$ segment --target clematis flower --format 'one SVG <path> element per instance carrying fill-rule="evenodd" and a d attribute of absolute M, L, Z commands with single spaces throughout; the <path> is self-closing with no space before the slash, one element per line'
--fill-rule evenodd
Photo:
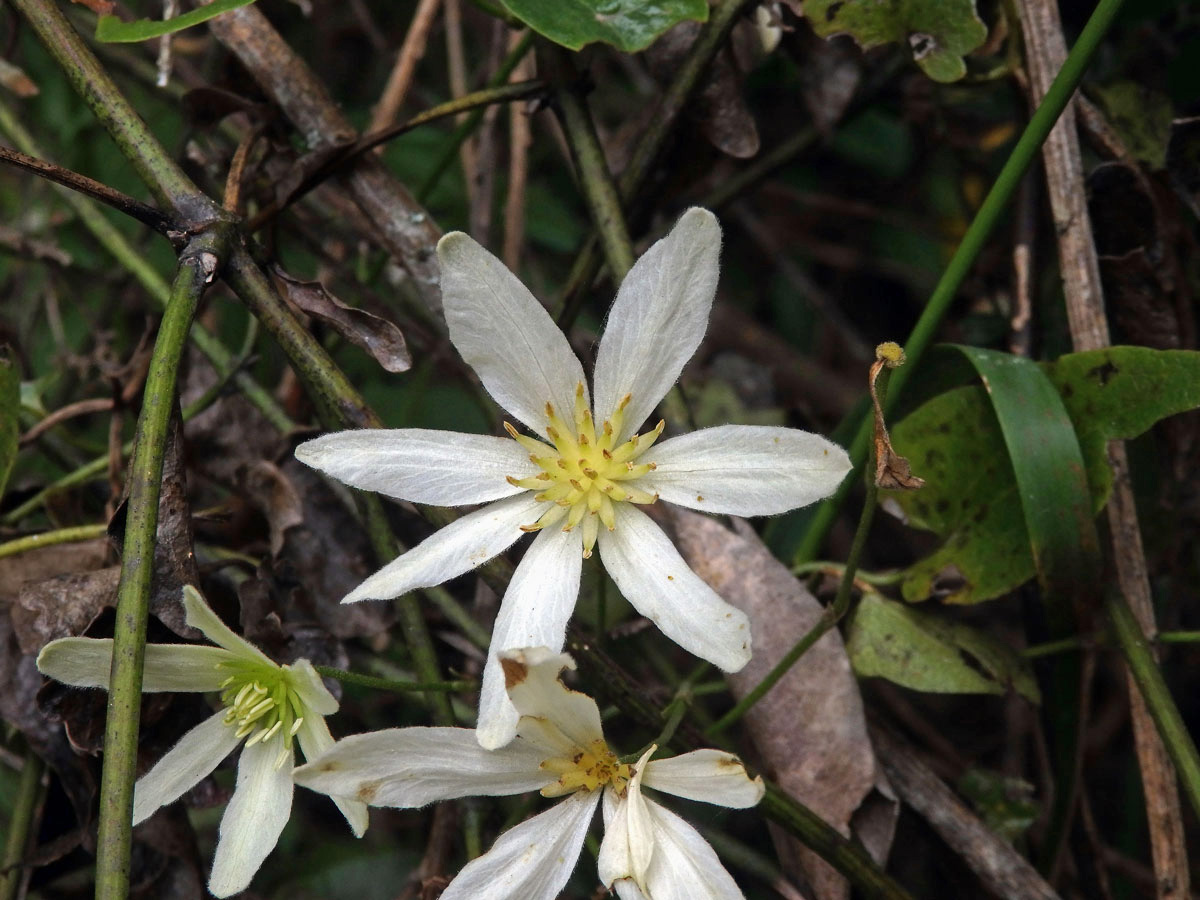
<path fill-rule="evenodd" d="M 751 658 L 748 620 L 692 572 L 661 529 L 638 508 L 660 499 L 702 511 L 743 516 L 779 514 L 830 495 L 850 468 L 845 451 L 822 437 L 794 429 L 737 425 L 709 428 L 657 443 L 664 422 L 641 434 L 635 432 L 667 392 L 703 339 L 717 283 L 720 229 L 712 213 L 694 207 L 633 266 L 621 286 L 600 341 L 591 394 L 579 360 L 544 308 L 502 263 L 463 233 L 446 234 L 438 244 L 444 308 L 452 342 L 498 404 L 540 437 L 531 437 L 505 422 L 508 438 L 417 429 L 347 431 L 323 436 L 298 446 L 296 458 L 350 485 L 411 502 L 444 506 L 488 504 L 446 526 L 363 582 L 342 602 L 391 598 L 459 576 L 506 550 L 525 532 L 538 533 L 512 577 L 498 613 L 483 677 L 477 735 L 487 749 L 505 745 L 516 731 L 517 714 L 505 696 L 498 654 L 515 647 L 540 646 L 561 650 L 580 584 L 581 562 L 597 546 L 610 577 L 632 605 L 678 645 L 728 671 L 737 671 Z"/>
<path fill-rule="evenodd" d="M 596 808 L 603 798 L 604 835 L 597 864 L 602 882 L 626 900 L 736 900 L 743 895 L 710 846 L 689 823 L 642 794 L 646 788 L 732 808 L 751 808 L 765 793 L 761 778 L 750 779 L 738 757 L 716 750 L 701 750 L 652 761 L 653 745 L 635 764 L 621 763 L 604 739 L 597 705 L 590 697 L 567 689 L 557 677 L 564 668 L 574 668 L 572 657 L 540 648 L 504 652 L 500 658 L 509 697 L 519 713 L 517 737 L 507 746 L 491 751 L 482 749 L 469 729 L 442 727 L 411 727 L 355 735 L 339 741 L 328 753 L 295 770 L 296 783 L 343 800 L 406 808 L 472 795 L 506 796 L 538 789 L 545 796 L 567 799 L 502 834 L 488 852 L 467 864 L 441 896 L 443 900 L 554 900 L 574 868 Z"/>
<path fill-rule="evenodd" d="M 215 897 L 226 897 L 244 890 L 277 841 L 290 815 L 293 790 L 294 742 L 298 741 L 306 758 L 312 759 L 335 744 L 323 717 L 337 711 L 338 705 L 309 661 L 302 658 L 289 665 L 279 665 L 227 627 L 205 602 L 197 590 L 189 585 L 182 590 L 187 622 L 218 646 L 147 644 L 142 691 L 219 692 L 223 709 L 190 731 L 135 784 L 132 824 L 139 824 L 159 808 L 174 801 L 204 778 L 245 739 L 239 762 L 236 787 L 222 819 L 208 888 Z M 109 688 L 113 641 L 69 636 L 47 644 L 38 655 L 37 668 L 45 675 L 72 686 Z M 337 804 L 357 837 L 367 828 L 367 808 L 360 801 L 338 799 Z"/>

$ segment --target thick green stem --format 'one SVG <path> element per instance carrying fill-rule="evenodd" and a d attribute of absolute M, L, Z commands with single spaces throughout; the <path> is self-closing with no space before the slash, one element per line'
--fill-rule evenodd
<path fill-rule="evenodd" d="M 129 890 L 132 806 L 144 652 L 163 460 L 175 398 L 176 380 L 189 329 L 200 296 L 216 270 L 227 235 L 215 229 L 193 239 L 180 257 L 179 267 L 152 354 L 137 429 L 137 439 L 129 475 L 129 493 L 118 595 L 105 738 L 105 763 L 101 782 L 96 889 L 97 900 L 125 900 Z"/>
<path fill-rule="evenodd" d="M 1122 0 L 1100 0 L 1057 76 L 1030 120 L 950 261 L 904 347 L 910 365 L 895 375 L 887 411 L 899 396 L 908 377 L 933 339 L 958 290 L 1021 183 L 1022 179 L 1078 85 L 1100 42 L 1107 32 L 1122 4 Z M 815 559 L 855 479 L 847 478 L 837 492 L 818 507 L 794 556 L 794 564 Z M 857 472 L 866 460 L 872 419 L 869 414 L 861 419 L 848 451 Z"/>
<path fill-rule="evenodd" d="M 554 102 L 562 124 L 594 226 L 597 230 L 607 263 L 616 283 L 620 283 L 634 263 L 632 243 L 625 222 L 620 199 L 586 104 L 582 83 L 567 51 L 547 42 L 542 48 L 539 59 L 552 78 Z"/>
<path fill-rule="evenodd" d="M 29 836 L 33 823 L 44 766 L 42 760 L 31 751 L 27 751 L 22 768 L 3 850 L 3 856 L 0 860 L 0 900 L 16 900 L 23 878 L 22 862 L 29 842 Z"/>
<path fill-rule="evenodd" d="M 1135 680 L 1181 781 L 1184 791 L 1196 814 L 1200 816 L 1200 754 L 1159 669 L 1148 641 L 1137 620 L 1124 597 L 1118 591 L 1110 591 L 1104 603 L 1113 634 Z"/>

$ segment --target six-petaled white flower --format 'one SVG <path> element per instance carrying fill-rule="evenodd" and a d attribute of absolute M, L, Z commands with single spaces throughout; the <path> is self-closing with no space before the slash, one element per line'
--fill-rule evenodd
<path fill-rule="evenodd" d="M 477 735 L 487 749 L 505 745 L 516 732 L 517 714 L 505 695 L 498 658 L 508 648 L 543 645 L 559 651 L 577 597 L 583 560 L 597 544 L 606 570 L 628 601 L 680 646 L 728 671 L 737 671 L 751 658 L 748 620 L 693 573 L 660 528 L 637 507 L 660 499 L 707 512 L 741 515 L 775 515 L 830 495 L 850 468 L 845 451 L 820 436 L 787 428 L 727 425 L 656 442 L 663 423 L 640 435 L 635 432 L 665 395 L 703 339 L 717 283 L 721 231 L 712 213 L 693 208 L 633 266 L 621 286 L 598 349 L 591 396 L 579 360 L 544 308 L 503 264 L 463 233 L 448 233 L 438 244 L 444 306 L 451 340 L 497 403 L 545 440 L 522 434 L 506 422 L 509 438 L 418 429 L 349 431 L 319 437 L 296 448 L 297 458 L 349 484 L 411 502 L 446 506 L 488 504 L 446 526 L 363 582 L 343 602 L 391 598 L 462 575 L 507 549 L 525 532 L 538 532 L 513 575 L 497 616 L 482 685 Z"/>
<path fill-rule="evenodd" d="M 564 801 L 502 834 L 488 852 L 466 865 L 442 895 L 442 900 L 554 900 L 574 868 L 597 804 L 603 799 L 604 834 L 598 861 L 600 880 L 626 900 L 738 900 L 742 894 L 705 839 L 683 819 L 643 795 L 643 787 L 732 808 L 750 808 L 764 796 L 761 778 L 750 779 L 737 757 L 719 750 L 698 750 L 672 758 L 652 760 L 653 746 L 635 764 L 621 763 L 605 741 L 596 702 L 565 687 L 558 677 L 563 668 L 575 668 L 571 657 L 542 648 L 505 652 L 500 658 L 509 696 L 519 714 L 517 736 L 507 746 L 491 751 L 482 749 L 468 728 L 412 727 L 355 735 L 339 741 L 330 751 L 294 771 L 297 783 L 347 802 L 355 800 L 375 805 L 414 808 L 437 801 L 475 795 L 502 796 L 538 790 L 546 797 L 567 796 Z"/>
<path fill-rule="evenodd" d="M 147 644 L 142 691 L 219 692 L 223 709 L 191 730 L 136 783 L 133 801 L 133 824 L 138 824 L 163 805 L 173 802 L 215 769 L 220 762 L 245 739 L 239 761 L 236 787 L 223 817 L 208 889 L 218 898 L 244 891 L 266 856 L 272 851 L 290 815 L 293 790 L 294 743 L 297 739 L 306 758 L 312 759 L 335 745 L 324 718 L 339 707 L 308 659 L 280 666 L 225 625 L 192 586 L 184 586 L 185 620 L 218 646 Z M 113 640 L 72 637 L 52 641 L 41 650 L 36 663 L 41 673 L 72 686 L 109 688 Z M 360 801 L 335 799 L 357 837 L 367 828 L 367 809 Z"/>

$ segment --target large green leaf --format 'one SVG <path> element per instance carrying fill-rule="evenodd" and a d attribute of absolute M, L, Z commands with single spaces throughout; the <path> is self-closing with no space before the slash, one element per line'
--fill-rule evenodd
<path fill-rule="evenodd" d="M 101 16 L 98 20 L 95 35 L 96 40 L 103 42 L 137 42 L 177 32 L 209 20 L 225 12 L 250 4 L 255 0 L 214 0 L 210 4 L 166 20 L 141 19 L 130 22 L 124 22 L 114 15 Z"/>
<path fill-rule="evenodd" d="M 966 386 L 933 397 L 892 428 L 895 450 L 911 460 L 914 473 L 926 479 L 926 486 L 916 493 L 887 492 L 887 502 L 899 507 L 910 524 L 943 537 L 942 546 L 907 570 L 901 587 L 906 600 L 919 601 L 935 595 L 954 603 L 976 603 L 1008 592 L 1037 574 L 1016 479 L 992 404 L 983 386 Z M 1164 417 L 1200 406 L 1200 354 L 1192 351 L 1160 351 L 1136 347 L 1117 347 L 1065 356 L 1044 367 L 1075 426 L 1095 512 L 1106 503 L 1112 482 L 1104 448 L 1107 440 L 1133 438 Z"/>
<path fill-rule="evenodd" d="M 868 593 L 862 597 L 849 628 L 846 648 L 857 676 L 880 676 L 914 690 L 937 693 L 974 693 L 1001 694 L 1012 688 L 1035 703 L 1041 701 L 1038 687 L 1027 662 L 1013 649 L 980 630 Z"/>
<path fill-rule="evenodd" d="M 19 414 L 21 396 L 19 374 L 15 365 L 4 352 L 0 350 L 0 497 L 2 497 L 17 454 L 19 437 Z"/>
<path fill-rule="evenodd" d="M 574 50 L 598 41 L 613 45 L 625 52 L 636 52 L 645 48 L 667 29 L 684 20 L 706 21 L 708 16 L 707 0 L 659 0 L 650 4 L 639 0 L 504 0 L 504 5 L 513 15 L 550 40 Z"/>
<path fill-rule="evenodd" d="M 823 37 L 846 33 L 850 35 L 865 49 L 892 42 L 903 42 L 909 46 L 918 65 L 935 81 L 952 82 L 962 78 L 967 73 L 963 56 L 979 47 L 987 37 L 987 27 L 976 13 L 974 0 L 805 0 L 803 9 L 815 32 Z"/>

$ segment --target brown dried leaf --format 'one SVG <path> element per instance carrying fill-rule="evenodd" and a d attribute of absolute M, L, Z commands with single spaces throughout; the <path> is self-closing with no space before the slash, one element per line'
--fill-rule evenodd
<path fill-rule="evenodd" d="M 112 0 L 72 0 L 72 2 L 85 6 L 94 12 L 98 15 L 111 15 L 115 9 L 116 5 Z"/>
<path fill-rule="evenodd" d="M 0 609 L 15 601 L 24 586 L 67 573 L 83 573 L 100 569 L 110 558 L 110 545 L 107 537 L 88 541 L 61 545 L 35 548 L 17 555 L 0 558 Z"/>
<path fill-rule="evenodd" d="M 25 72 L 6 59 L 0 58 L 0 85 L 19 98 L 26 98 L 35 96 L 40 92 L 37 86 Z"/>
<path fill-rule="evenodd" d="M 904 352 L 896 343 L 885 342 L 876 349 L 877 359 L 871 366 L 869 377 L 869 387 L 874 409 L 874 431 L 873 436 L 875 468 L 875 483 L 877 487 L 892 490 L 916 490 L 924 485 L 924 479 L 912 474 L 908 460 L 895 452 L 891 443 L 880 402 L 876 392 L 876 381 L 883 368 L 896 368 L 905 362 Z"/>
<path fill-rule="evenodd" d="M 23 586 L 11 611 L 11 619 L 22 653 L 35 656 L 45 644 L 58 638 L 82 634 L 106 607 L 115 607 L 120 565 L 98 571 L 66 574 Z"/>
<path fill-rule="evenodd" d="M 816 36 L 806 22 L 785 40 L 785 45 L 801 68 L 801 93 L 814 125 L 822 135 L 829 136 L 847 110 L 861 81 L 863 52 L 851 39 L 842 35 L 825 41 Z"/>
<path fill-rule="evenodd" d="M 407 371 L 412 365 L 412 359 L 402 333 L 393 323 L 364 310 L 346 305 L 330 293 L 320 282 L 306 282 L 294 279 L 275 266 L 271 273 L 281 294 L 302 311 L 330 325 L 344 337 L 367 352 L 388 372 L 397 373 Z"/>
<path fill-rule="evenodd" d="M 769 693 L 749 711 L 744 721 L 769 775 L 791 794 L 845 834 L 853 829 L 874 835 L 876 843 L 869 847 L 879 860 L 885 858 L 898 809 L 893 802 L 866 802 L 878 787 L 886 791 L 868 737 L 862 701 L 838 630 L 827 632 Z M 692 568 L 728 601 L 750 617 L 754 655 L 746 667 L 728 678 L 735 697 L 745 696 L 817 621 L 824 609 L 743 523 L 735 535 L 710 517 L 678 509 L 671 509 L 678 548 Z M 848 886 L 844 879 L 812 852 L 788 839 L 780 848 L 781 860 L 795 858 L 804 877 L 812 884 L 818 900 L 848 898 Z M 777 846 L 784 839 L 776 833 Z"/>
<path fill-rule="evenodd" d="M 247 465 L 241 474 L 241 481 L 255 506 L 265 514 L 269 526 L 271 554 L 277 557 L 283 549 L 286 532 L 290 529 L 303 524 L 304 518 L 301 499 L 292 484 L 276 465 L 265 460 L 258 460 Z"/>

